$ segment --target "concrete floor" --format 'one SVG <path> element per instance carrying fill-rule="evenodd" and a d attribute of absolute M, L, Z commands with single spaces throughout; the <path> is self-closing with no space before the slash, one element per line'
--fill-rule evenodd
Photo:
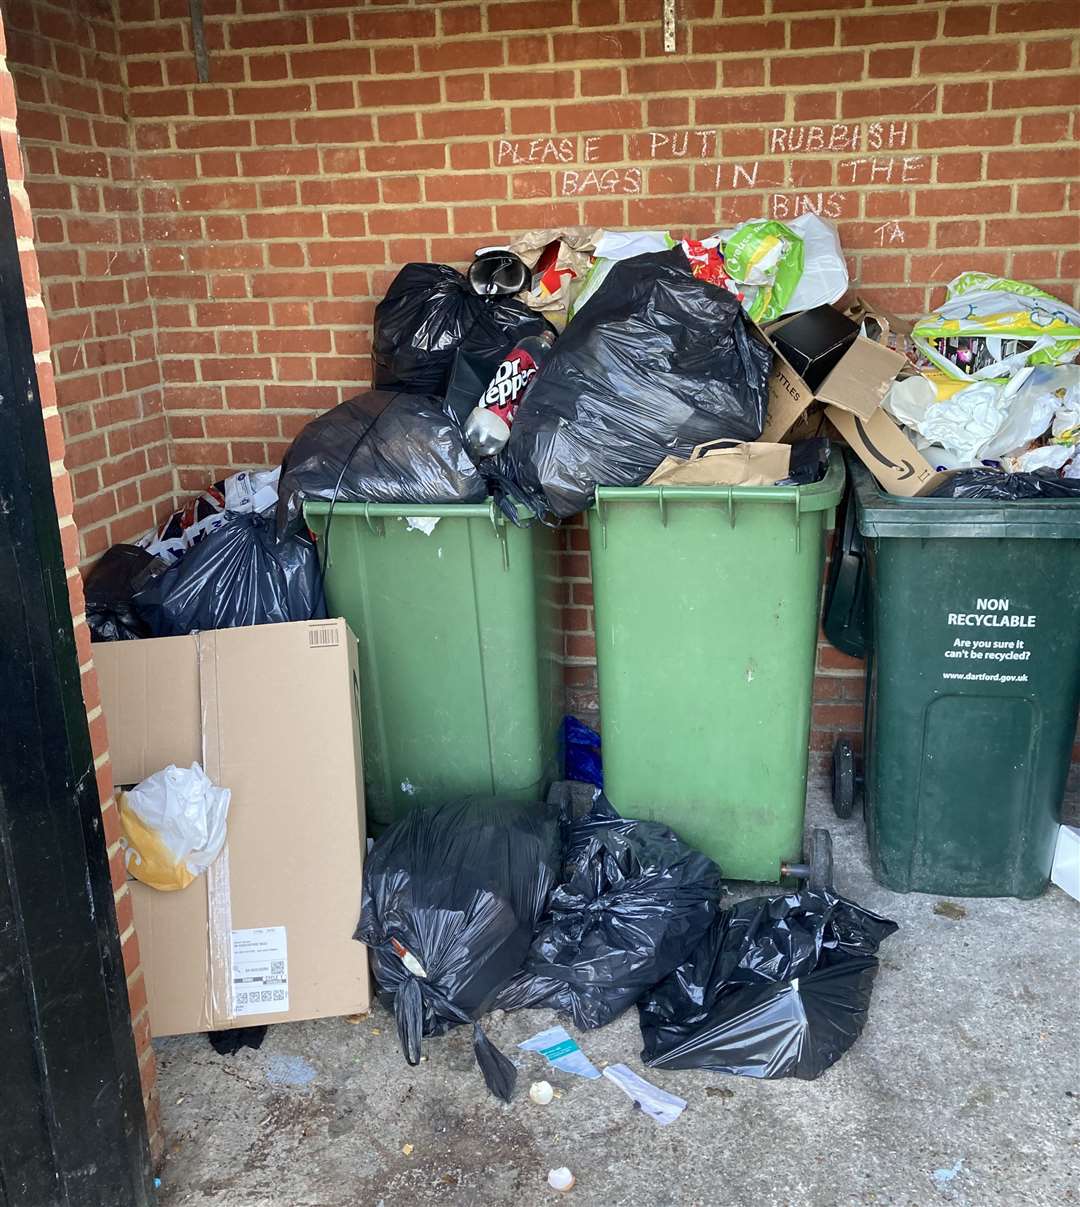
<path fill-rule="evenodd" d="M 556 1021 L 550 1012 L 520 1012 L 485 1023 L 490 1037 L 520 1065 L 518 1093 L 509 1107 L 489 1097 L 473 1061 L 467 1029 L 425 1043 L 426 1062 L 410 1070 L 400 1053 L 392 1017 L 381 1009 L 355 1025 L 339 1019 L 272 1027 L 261 1050 L 221 1059 L 201 1035 L 158 1041 L 160 1089 L 168 1144 L 161 1207 L 410 1207 L 414 1204 L 529 1207 L 562 1199 L 545 1185 L 548 1169 L 566 1164 L 578 1180 L 567 1201 L 604 1207 L 718 1204 L 734 1207 L 841 1207 L 852 1204 L 978 1207 L 1080 1203 L 1077 1124 L 1080 1119 L 1080 906 L 1055 888 L 1036 901 L 967 900 L 958 919 L 935 913 L 936 897 L 894 895 L 872 882 L 860 822 L 836 822 L 820 785 L 811 788 L 807 820 L 832 828 L 838 890 L 899 922 L 900 932 L 885 942 L 868 1025 L 858 1044 L 819 1080 L 762 1082 L 710 1073 L 643 1069 L 636 1009 L 602 1030 L 576 1035 L 596 1066 L 622 1061 L 689 1103 L 684 1115 L 664 1129 L 639 1112 L 613 1083 L 586 1081 L 545 1068 L 541 1057 L 517 1052 L 513 1045 Z M 529 1081 L 544 1075 L 561 1095 L 545 1108 L 527 1098 Z"/>

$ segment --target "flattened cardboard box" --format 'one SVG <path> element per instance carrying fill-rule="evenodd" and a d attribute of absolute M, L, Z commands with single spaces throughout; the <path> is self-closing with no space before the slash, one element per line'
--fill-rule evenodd
<path fill-rule="evenodd" d="M 922 455 L 888 414 L 880 407 L 868 418 L 861 418 L 838 407 L 828 406 L 825 411 L 829 420 L 886 492 L 903 496 L 915 497 L 929 494 L 952 475 L 948 472 L 937 471 Z"/>
<path fill-rule="evenodd" d="M 109 734 L 111 760 L 117 785 L 131 785 L 167 765 L 201 762 L 212 781 L 232 790 L 226 847 L 208 872 L 182 891 L 164 892 L 130 881 L 154 1036 L 365 1012 L 371 1007 L 367 949 L 351 937 L 359 916 L 365 833 L 356 640 L 342 620 L 257 626 L 169 638 L 97 644 L 94 651 Z"/>
<path fill-rule="evenodd" d="M 851 413 L 865 420 L 870 419 L 878 408 L 900 370 L 907 362 L 903 355 L 861 335 L 857 337 L 815 392 L 786 360 L 769 337 L 796 315 L 770 326 L 764 335 L 774 353 L 774 362 L 768 383 L 768 413 L 761 440 L 767 442 L 779 442 L 815 400 Z"/>

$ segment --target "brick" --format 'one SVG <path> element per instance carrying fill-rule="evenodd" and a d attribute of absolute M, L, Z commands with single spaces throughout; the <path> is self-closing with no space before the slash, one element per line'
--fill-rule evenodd
<path fill-rule="evenodd" d="M 765 85 L 765 60 L 746 59 L 744 60 L 726 60 L 721 63 L 721 83 L 723 88 L 746 88 L 750 87 L 759 88 Z"/>
<path fill-rule="evenodd" d="M 861 53 L 839 53 L 773 58 L 770 63 L 770 83 L 775 86 L 793 86 L 836 83 L 857 80 L 863 75 L 863 57 Z"/>
<path fill-rule="evenodd" d="M 757 122 L 778 122 L 784 119 L 785 102 L 783 97 L 775 94 L 700 98 L 696 100 L 695 117 L 699 123 L 731 124 L 738 125 Z"/>
<path fill-rule="evenodd" d="M 990 85 L 985 82 L 971 83 L 945 84 L 942 90 L 942 109 L 944 113 L 971 112 L 985 112 L 989 107 Z"/>
<path fill-rule="evenodd" d="M 964 119 L 950 119 L 946 121 L 922 121 L 916 125 L 917 146 L 921 148 L 957 148 L 1012 144 L 1015 124 L 1015 118 L 993 116 L 984 118 Z"/>
<path fill-rule="evenodd" d="M 438 176 L 426 178 L 424 183 L 426 200 L 430 202 L 444 202 L 506 199 L 507 179 L 504 173 L 497 174 L 469 174 L 449 176 Z"/>
<path fill-rule="evenodd" d="M 932 113 L 937 109 L 937 85 L 916 85 L 847 90 L 843 94 L 841 100 L 841 114 L 843 118 L 852 118 L 882 115 Z"/>
<path fill-rule="evenodd" d="M 1020 45 L 1014 41 L 995 41 L 981 43 L 973 42 L 922 47 L 918 63 L 923 74 L 943 74 L 951 76 L 958 73 L 975 72 L 981 73 L 1014 70 L 1019 62 Z"/>
<path fill-rule="evenodd" d="M 495 73 L 490 80 L 490 93 L 493 100 L 557 99 L 572 98 L 574 94 L 574 73 L 570 71 L 532 71 L 516 73 Z"/>
<path fill-rule="evenodd" d="M 981 179 L 983 155 L 977 153 L 964 153 L 960 154 L 944 154 L 936 156 L 935 163 L 936 179 L 942 183 L 955 183 L 965 181 L 975 181 Z"/>
<path fill-rule="evenodd" d="M 407 11 L 381 12 L 377 15 L 365 13 L 354 13 L 352 17 L 352 36 L 358 41 L 369 40 L 405 39 L 410 41 L 434 36 L 436 32 L 436 20 L 434 11 Z"/>
<path fill-rule="evenodd" d="M 446 149 L 443 143 L 418 143 L 368 147 L 365 151 L 365 163 L 370 172 L 380 172 L 433 169 L 445 168 L 446 158 Z"/>
<path fill-rule="evenodd" d="M 365 49 L 351 46 L 339 49 L 323 49 L 290 53 L 289 58 L 291 74 L 294 79 L 309 79 L 342 76 L 366 75 L 370 68 L 370 53 Z"/>
<path fill-rule="evenodd" d="M 867 65 L 867 77 L 872 78 L 910 78 L 913 74 L 914 48 L 889 47 L 869 50 Z"/>
<path fill-rule="evenodd" d="M 692 53 L 696 55 L 728 53 L 743 53 L 784 48 L 786 27 L 784 21 L 768 21 L 742 24 L 732 24 L 724 22 L 693 27 L 691 46 Z M 670 67 L 663 65 L 664 69 L 670 72 Z M 823 45 L 832 43 L 832 37 Z"/>
<path fill-rule="evenodd" d="M 1059 41 L 1042 41 L 1025 43 L 1025 54 L 1024 61 L 1025 69 L 1030 72 L 1058 69 L 1068 67 L 1072 60 L 1072 43 L 1068 39 Z"/>
<path fill-rule="evenodd" d="M 1027 216 L 1015 219 L 989 219 L 986 225 L 986 239 L 989 244 L 1007 246 L 1020 246 L 1047 243 L 1071 247 L 1080 242 L 1080 215 L 1067 215 L 1060 217 L 1037 217 Z"/>
<path fill-rule="evenodd" d="M 555 130 L 559 132 L 621 130 L 632 128 L 641 122 L 641 107 L 639 101 L 621 100 L 609 102 L 593 102 L 574 104 L 562 104 L 555 107 Z"/>
<path fill-rule="evenodd" d="M 502 41 L 470 41 L 455 44 L 449 54 L 447 47 L 440 43 L 418 46 L 419 69 L 423 72 L 442 72 L 450 65 L 456 69 L 497 67 L 504 64 L 504 50 Z"/>
<path fill-rule="evenodd" d="M 1066 209 L 1067 187 L 1065 181 L 1056 181 L 1036 184 L 1022 184 L 1017 188 L 1016 203 L 1016 210 L 1023 213 L 1038 212 L 1051 213 Z"/>
<path fill-rule="evenodd" d="M 1075 177 L 1080 167 L 1080 151 L 1072 147 L 1050 150 L 1026 150 L 993 152 L 988 156 L 986 178 L 991 180 L 1008 179 L 1018 180 L 1042 177 Z"/>
<path fill-rule="evenodd" d="M 999 213 L 1010 208 L 1010 189 L 1006 186 L 984 186 L 959 189 L 926 189 L 919 192 L 915 200 L 915 212 L 922 216 L 940 215 L 944 216 Z"/>
<path fill-rule="evenodd" d="M 891 43 L 916 42 L 928 41 L 936 35 L 939 15 L 936 11 L 916 12 L 898 14 L 881 14 L 842 17 L 840 23 L 840 40 L 843 45 L 887 45 Z"/>
<path fill-rule="evenodd" d="M 506 31 L 530 29 L 553 29 L 559 26 L 568 26 L 574 24 L 571 0 L 526 0 L 526 2 L 489 3 L 487 10 L 488 28 L 492 31 Z"/>
<path fill-rule="evenodd" d="M 233 103 L 234 111 L 238 114 L 262 114 L 273 115 L 285 112 L 307 112 L 311 107 L 311 89 L 306 85 L 283 85 L 270 87 L 248 87 L 234 90 Z"/>
<path fill-rule="evenodd" d="M 434 112 L 424 113 L 421 118 L 424 138 L 448 140 L 473 136 L 500 134 L 505 131 L 505 115 L 502 109 L 441 109 Z"/>
<path fill-rule="evenodd" d="M 558 63 L 577 61 L 591 61 L 632 60 L 641 56 L 641 33 L 636 29 L 606 29 L 602 31 L 579 31 L 553 34 L 554 61 Z M 588 4 L 581 7 L 587 10 Z"/>
<path fill-rule="evenodd" d="M 709 61 L 682 63 L 678 71 L 672 71 L 669 65 L 663 63 L 632 65 L 627 69 L 628 87 L 631 92 L 651 93 L 671 91 L 689 91 L 696 92 L 714 89 L 716 81 L 716 63 Z"/>
<path fill-rule="evenodd" d="M 1076 9 L 1071 0 L 1055 0 L 1043 3 L 1034 2 L 997 5 L 996 30 L 998 34 L 1035 30 L 1066 30 L 1075 27 Z"/>
<path fill-rule="evenodd" d="M 1056 76 L 1040 76 L 1037 81 L 1027 78 L 993 81 L 993 105 L 994 109 L 1067 107 L 1080 104 L 1080 76 L 1071 74 Z"/>
<path fill-rule="evenodd" d="M 975 220 L 963 220 L 951 222 L 937 222 L 935 234 L 935 244 L 941 248 L 952 248 L 959 247 L 972 248 L 977 247 L 980 241 L 981 231 L 979 222 Z"/>
<path fill-rule="evenodd" d="M 307 23 L 304 17 L 289 17 L 254 21 L 231 22 L 226 25 L 229 47 L 233 49 L 255 48 L 259 49 L 307 43 Z"/>
<path fill-rule="evenodd" d="M 422 76 L 407 81 L 401 80 L 360 80 L 357 85 L 361 106 L 373 108 L 400 106 L 405 99 L 418 106 L 438 103 L 441 98 L 440 83 L 437 76 Z"/>

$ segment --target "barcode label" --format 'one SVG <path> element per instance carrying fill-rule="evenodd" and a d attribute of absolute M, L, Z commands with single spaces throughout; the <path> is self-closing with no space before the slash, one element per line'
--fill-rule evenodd
<path fill-rule="evenodd" d="M 309 644 L 310 648 L 327 647 L 335 647 L 339 645 L 339 631 L 337 626 L 322 626 L 309 628 Z"/>
<path fill-rule="evenodd" d="M 286 927 L 267 927 L 232 931 L 232 961 L 233 1017 L 262 1014 L 288 1012 L 289 1006 Z"/>

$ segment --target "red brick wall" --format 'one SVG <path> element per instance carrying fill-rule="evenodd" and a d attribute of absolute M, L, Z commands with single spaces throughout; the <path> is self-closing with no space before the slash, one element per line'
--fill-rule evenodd
<path fill-rule="evenodd" d="M 302 424 L 367 382 L 371 311 L 398 266 L 414 258 L 466 263 L 475 247 L 534 225 L 662 226 L 697 235 L 738 219 L 816 208 L 837 220 L 859 291 L 911 316 L 930 306 L 956 272 L 971 268 L 1016 275 L 1074 299 L 1078 274 L 1076 11 L 1072 0 L 999 3 L 872 0 L 678 0 L 677 54 L 663 54 L 659 0 L 527 0 L 396 4 L 334 0 L 207 0 L 211 83 L 196 84 L 187 0 L 118 0 L 119 52 L 171 457 L 182 489 L 194 490 L 220 470 L 275 462 Z M 583 530 L 566 531 L 566 651 L 571 703 L 587 712 L 595 703 L 590 582 Z M 814 745 L 825 750 L 837 728 L 858 727 L 858 670 L 825 647 L 820 650 Z M 72 221 L 63 205 L 43 217 Z"/>
<path fill-rule="evenodd" d="M 42 290 L 41 265 L 35 248 L 33 222 L 17 132 L 24 116 L 17 112 L 13 84 L 4 58 L 0 58 L 0 137 L 12 201 L 28 315 L 32 334 L 43 419 L 53 477 L 53 486 L 85 702 L 102 809 L 104 834 L 110 859 L 118 923 L 153 1154 L 159 1159 L 162 1149 L 154 1056 L 150 1041 L 149 1015 L 123 855 L 119 849 L 120 826 L 109 759 L 107 735 L 85 613 L 85 603 L 78 565 L 80 543 L 73 496 L 73 477 L 68 470 L 61 407 L 50 358 L 51 324 Z M 0 19 L 0 56 L 6 55 L 4 25 Z"/>
<path fill-rule="evenodd" d="M 168 448 L 137 185 L 135 181 L 115 20 L 109 0 L 4 0 L 10 64 L 20 111 L 19 128 L 52 337 L 52 360 L 84 559 L 94 558 L 113 542 L 126 540 L 149 528 L 157 513 L 170 510 L 176 488 Z"/>

